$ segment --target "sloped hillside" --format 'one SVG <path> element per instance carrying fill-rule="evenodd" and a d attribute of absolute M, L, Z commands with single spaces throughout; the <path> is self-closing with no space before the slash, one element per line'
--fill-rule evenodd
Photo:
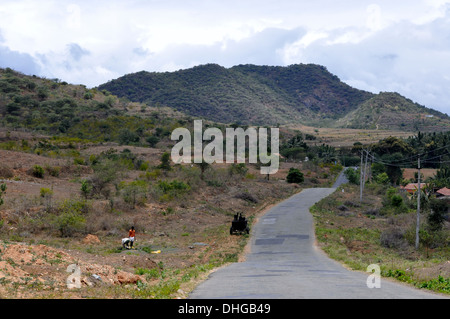
<path fill-rule="evenodd" d="M 385 93 L 375 94 L 350 87 L 322 66 L 311 64 L 302 64 L 285 67 L 246 65 L 239 65 L 228 69 L 215 64 L 207 64 L 184 70 L 161 73 L 143 71 L 121 77 L 99 86 L 99 90 L 107 90 L 118 96 L 123 97 L 152 106 L 168 106 L 184 113 L 223 123 L 232 123 L 260 125 L 290 124 L 294 123 L 319 127 L 336 127 L 386 129 L 396 129 L 412 131 L 437 131 L 447 130 L 450 126 L 449 116 L 420 105 L 396 93 Z"/>
<path fill-rule="evenodd" d="M 396 93 L 388 92 L 383 92 L 361 104 L 356 110 L 352 111 L 335 123 L 336 127 L 341 127 L 363 129 L 389 129 L 413 131 L 419 130 L 424 132 L 443 131 L 450 129 L 449 119 L 441 113 L 432 109 L 426 108 Z"/>
<path fill-rule="evenodd" d="M 278 67 L 242 65 L 227 69 L 216 64 L 209 64 L 175 72 L 156 73 L 144 71 L 127 75 L 99 86 L 100 90 L 106 89 L 116 95 L 153 106 L 164 105 L 195 116 L 202 116 L 211 120 L 220 122 L 265 125 L 298 121 L 303 122 L 320 121 L 323 117 L 332 119 L 340 116 L 356 108 L 358 104 L 370 98 L 372 94 L 354 89 L 343 83 L 323 67 L 316 65 L 296 65 L 288 67 Z"/>
<path fill-rule="evenodd" d="M 124 144 L 149 144 L 153 145 L 170 132 L 173 126 L 186 116 L 167 108 L 150 108 L 145 105 L 124 100 L 105 91 L 87 88 L 83 85 L 72 85 L 58 79 L 47 79 L 34 76 L 28 76 L 8 68 L 0 70 L 0 125 L 10 130 L 22 128 L 37 133 L 52 135 L 61 135 L 88 140 L 94 142 L 118 142 Z"/>

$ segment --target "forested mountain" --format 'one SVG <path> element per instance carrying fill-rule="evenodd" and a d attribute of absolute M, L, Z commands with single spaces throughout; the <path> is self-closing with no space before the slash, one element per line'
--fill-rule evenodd
<path fill-rule="evenodd" d="M 99 89 L 108 91 L 118 96 L 153 106 L 168 106 L 191 115 L 202 117 L 219 122 L 261 125 L 272 125 L 290 123 L 299 123 L 316 126 L 327 126 L 357 128 L 368 127 L 388 129 L 393 127 L 408 130 L 445 130 L 450 128 L 448 116 L 415 103 L 395 93 L 387 93 L 375 94 L 350 87 L 322 66 L 311 64 L 299 64 L 286 67 L 270 66 L 242 65 L 227 68 L 214 64 L 206 64 L 183 70 L 161 73 L 144 71 L 126 75 L 101 85 Z M 392 120 L 393 115 L 396 120 L 392 122 L 381 120 L 385 117 Z"/>

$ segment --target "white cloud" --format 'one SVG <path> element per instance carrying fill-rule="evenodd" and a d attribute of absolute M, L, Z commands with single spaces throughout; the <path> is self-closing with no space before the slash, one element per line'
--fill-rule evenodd
<path fill-rule="evenodd" d="M 422 104 L 450 113 L 450 94 L 447 90 L 449 82 L 450 62 L 450 0 L 378 1 L 349 0 L 344 2 L 331 0 L 305 1 L 279 0 L 191 0 L 109 1 L 3 0 L 0 9 L 0 67 L 10 66 L 29 74 L 39 73 L 44 76 L 55 77 L 71 82 L 95 86 L 125 74 L 142 70 L 155 71 L 172 71 L 206 63 L 217 63 L 227 67 L 239 64 L 282 65 L 297 63 L 315 63 L 324 65 L 343 80 L 358 88 L 373 91 L 396 91 Z"/>

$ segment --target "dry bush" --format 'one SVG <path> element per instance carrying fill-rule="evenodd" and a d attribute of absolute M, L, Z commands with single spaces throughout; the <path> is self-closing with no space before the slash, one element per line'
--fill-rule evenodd
<path fill-rule="evenodd" d="M 237 198 L 242 199 L 249 202 L 254 203 L 258 203 L 258 200 L 251 194 L 247 192 L 242 192 L 237 194 L 233 197 Z"/>
<path fill-rule="evenodd" d="M 388 248 L 403 249 L 404 249 L 408 246 L 408 242 L 405 238 L 405 230 L 397 227 L 392 227 L 382 232 L 380 238 L 381 245 Z"/>
<path fill-rule="evenodd" d="M 12 169 L 8 167 L 1 165 L 0 166 L 0 178 L 7 179 L 12 178 L 14 175 L 14 173 Z"/>
<path fill-rule="evenodd" d="M 89 233 L 94 234 L 99 232 L 103 232 L 107 234 L 117 234 L 116 226 L 117 222 L 116 217 L 111 214 L 107 213 L 101 213 L 95 212 L 89 214 L 86 219 L 87 223 L 86 231 Z"/>

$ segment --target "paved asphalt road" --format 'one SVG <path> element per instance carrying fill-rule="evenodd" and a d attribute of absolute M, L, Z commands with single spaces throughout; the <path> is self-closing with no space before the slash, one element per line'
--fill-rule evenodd
<path fill-rule="evenodd" d="M 345 181 L 340 179 L 332 188 L 316 188 L 306 189 L 274 207 L 267 212 L 252 229 L 250 251 L 246 256 L 246 261 L 229 265 L 214 272 L 189 295 L 189 299 L 335 299 L 366 299 L 370 298 L 383 299 L 406 298 L 410 299 L 419 298 L 442 298 L 442 296 L 414 288 L 382 278 L 380 284 L 380 288 L 368 288 L 367 280 L 370 273 L 351 271 L 326 256 L 314 243 L 313 220 L 308 208 L 318 201 L 334 192 L 338 184 Z"/>

